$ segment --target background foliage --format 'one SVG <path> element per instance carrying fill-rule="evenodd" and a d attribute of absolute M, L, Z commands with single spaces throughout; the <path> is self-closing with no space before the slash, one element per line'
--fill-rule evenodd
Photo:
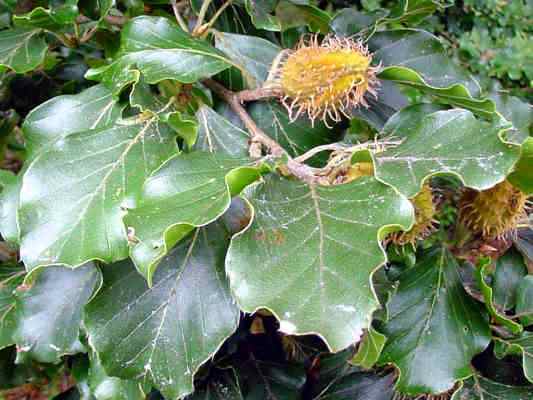
<path fill-rule="evenodd" d="M 506 179 L 529 196 L 533 191 L 532 87 L 532 1 L 343 0 L 179 1 L 174 7 L 164 0 L 1 0 L 0 5 L 0 283 L 0 399 L 179 399 L 483 399 L 487 393 L 498 399 L 533 399 L 533 234 L 527 216 L 508 239 L 483 240 L 458 222 L 460 197 L 465 188 L 486 190 Z M 275 98 L 244 104 L 256 127 L 281 146 L 283 156 L 256 160 L 250 157 L 251 127 L 237 115 L 216 83 L 234 92 L 261 88 L 278 53 L 309 33 L 355 36 L 365 41 L 381 67 L 379 96 L 332 128 L 300 118 L 291 124 L 287 112 Z M 439 224 L 428 237 L 403 246 L 392 243 L 389 234 L 417 222 L 413 199 L 430 180 Z M 306 160 L 329 180 L 321 186 L 289 177 L 291 162 L 324 144 L 330 150 L 358 149 L 337 158 L 322 151 Z M 373 162 L 373 174 L 350 181 L 355 166 Z M 396 146 L 375 147 L 382 140 L 396 140 Z"/>

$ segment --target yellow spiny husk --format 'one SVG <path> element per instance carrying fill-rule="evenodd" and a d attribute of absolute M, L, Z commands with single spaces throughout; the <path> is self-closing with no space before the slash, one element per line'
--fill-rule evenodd
<path fill-rule="evenodd" d="M 431 189 L 429 184 L 425 184 L 419 193 L 410 200 L 414 207 L 415 211 L 415 223 L 409 231 L 402 231 L 393 233 L 390 238 L 390 241 L 399 245 L 404 245 L 408 244 L 415 245 L 417 240 L 424 239 L 435 230 L 436 222 L 435 218 L 436 210 Z"/>
<path fill-rule="evenodd" d="M 459 202 L 459 220 L 469 229 L 475 234 L 479 234 L 485 239 L 503 238 L 507 233 L 511 233 L 515 230 L 519 220 L 526 215 L 526 210 L 527 196 L 507 181 L 504 181 L 491 188 L 480 192 L 470 189 L 465 190 Z"/>
<path fill-rule="evenodd" d="M 372 56 L 362 43 L 349 38 L 340 38 L 333 36 L 327 36 L 319 46 L 316 35 L 307 42 L 302 41 L 295 50 L 284 51 L 285 58 L 280 60 L 279 65 L 274 65 L 271 73 L 273 84 L 281 94 L 281 100 L 288 110 L 292 121 L 302 114 L 307 114 L 313 123 L 318 118 L 327 123 L 328 119 L 337 122 L 341 120 L 341 114 L 346 115 L 349 109 L 360 105 L 369 106 L 364 97 L 367 92 L 376 97 L 376 89 L 378 82 L 375 76 L 378 69 L 371 66 Z"/>

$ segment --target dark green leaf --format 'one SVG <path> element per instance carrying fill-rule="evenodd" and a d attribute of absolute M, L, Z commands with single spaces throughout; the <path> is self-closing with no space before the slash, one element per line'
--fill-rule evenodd
<path fill-rule="evenodd" d="M 75 133 L 57 141 L 33 161 L 23 177 L 18 218 L 21 234 L 21 256 L 28 270 L 40 265 L 61 264 L 76 266 L 95 259 L 111 262 L 126 258 L 128 254 L 128 245 L 126 233 L 122 223 L 124 208 L 132 204 L 141 191 L 145 179 L 167 159 L 176 152 L 175 138 L 170 129 L 159 122 L 156 115 L 146 119 L 119 120 L 107 127 Z"/>
<path fill-rule="evenodd" d="M 101 286 L 102 278 L 99 270 L 94 264 L 90 263 L 75 269 L 54 266 L 36 271 L 29 277 L 30 281 L 25 283 L 31 287 L 17 290 L 15 314 L 16 329 L 13 335 L 20 352 L 29 354 L 35 359 L 41 362 L 57 362 L 62 355 L 76 353 L 83 349 L 78 338 L 83 308 L 93 294 Z"/>
<path fill-rule="evenodd" d="M 503 310 L 509 310 L 515 307 L 516 303 L 516 295 L 517 287 L 522 279 L 527 275 L 527 269 L 523 261 L 522 255 L 517 251 L 512 248 L 497 260 L 492 284 L 494 291 L 494 302 Z"/>
<path fill-rule="evenodd" d="M 524 374 L 529 381 L 533 383 L 533 332 L 523 332 L 521 336 L 517 338 L 508 340 L 500 339 L 496 340 L 496 353 L 500 356 L 504 356 L 508 354 L 512 354 L 521 355 Z"/>
<path fill-rule="evenodd" d="M 91 358 L 88 380 L 89 389 L 96 400 L 145 400 L 146 396 L 140 388 L 140 383 L 132 380 L 123 380 L 119 378 L 108 376 L 101 364 L 97 356 L 93 355 Z"/>
<path fill-rule="evenodd" d="M 322 392 L 319 396 L 315 397 L 316 400 L 350 400 L 355 399 L 378 400 L 392 400 L 394 392 L 394 384 L 395 378 L 394 374 L 389 374 L 382 376 L 377 375 L 373 373 L 357 372 L 353 372 L 349 374 L 341 376 Z"/>
<path fill-rule="evenodd" d="M 237 127 L 210 107 L 203 105 L 198 110 L 196 114 L 199 124 L 198 137 L 194 149 L 207 152 L 218 152 L 238 158 L 243 158 L 248 156 L 248 150 L 249 134 L 245 131 Z"/>
<path fill-rule="evenodd" d="M 383 129 L 382 135 L 402 140 L 400 144 L 375 155 L 376 177 L 394 186 L 408 197 L 414 196 L 420 189 L 426 179 L 434 174 L 452 174 L 460 177 L 466 186 L 479 190 L 487 189 L 502 181 L 512 169 L 519 156 L 519 147 L 502 142 L 499 136 L 503 128 L 497 124 L 490 124 L 476 119 L 472 113 L 465 110 L 455 109 L 443 111 L 427 112 L 434 106 L 414 105 L 396 114 Z"/>
<path fill-rule="evenodd" d="M 509 181 L 527 195 L 533 194 L 533 180 L 530 172 L 533 171 L 533 138 L 529 138 L 521 145 L 521 153 L 519 161 L 515 164 L 514 170 L 508 177 Z"/>
<path fill-rule="evenodd" d="M 107 88 L 102 85 L 96 85 L 76 95 L 57 96 L 35 108 L 29 113 L 24 122 L 23 129 L 27 150 L 30 158 L 34 158 L 41 150 L 58 139 L 76 132 L 101 128 L 110 124 L 117 120 L 121 115 L 123 107 L 118 104 L 117 100 Z"/>
<path fill-rule="evenodd" d="M 16 15 L 12 18 L 16 26 L 35 28 L 40 28 L 52 31 L 59 30 L 66 25 L 73 24 L 79 14 L 77 4 L 78 0 L 66 0 L 61 6 L 49 8 L 37 7 L 25 14 L 21 15 Z"/>
<path fill-rule="evenodd" d="M 487 309 L 497 323 L 506 327 L 515 334 L 519 334 L 523 329 L 521 325 L 508 318 L 505 313 L 506 307 L 498 301 L 507 300 L 507 299 L 496 298 L 495 294 L 498 293 L 500 297 L 505 296 L 510 298 L 502 290 L 506 284 L 505 279 L 506 271 L 502 271 L 506 267 L 500 260 L 497 261 L 495 277 L 492 287 L 488 282 L 489 281 L 487 271 L 490 267 L 492 263 L 488 262 L 477 267 L 478 282 L 481 292 L 483 295 Z M 520 279 L 516 272 L 509 273 L 512 277 Z M 515 278 L 511 285 L 515 287 L 517 283 Z M 516 291 L 516 287 L 512 288 L 514 298 Z"/>
<path fill-rule="evenodd" d="M 249 109 L 250 114 L 260 128 L 266 133 L 280 144 L 288 151 L 291 156 L 297 156 L 307 151 L 316 146 L 323 144 L 332 143 L 334 134 L 321 122 L 317 123 L 313 127 L 308 119 L 302 117 L 294 122 L 290 122 L 286 109 L 276 102 L 256 102 Z"/>
<path fill-rule="evenodd" d="M 489 97 L 495 102 L 497 111 L 505 118 L 513 124 L 513 130 L 507 134 L 507 139 L 520 145 L 524 140 L 528 138 L 530 129 L 533 122 L 533 107 L 529 104 L 520 100 L 519 98 L 511 96 L 503 92 L 492 92 Z"/>
<path fill-rule="evenodd" d="M 533 387 L 525 387 L 511 386 L 492 381 L 479 375 L 473 375 L 472 377 L 462 382 L 460 388 L 455 392 L 451 398 L 451 400 L 485 400 L 489 399 L 494 400 L 525 400 L 533 398 Z"/>
<path fill-rule="evenodd" d="M 386 337 L 371 327 L 365 333 L 364 337 L 360 343 L 356 354 L 350 361 L 351 364 L 357 365 L 363 368 L 368 369 L 372 368 L 379 358 L 387 339 Z"/>
<path fill-rule="evenodd" d="M 400 377 L 396 387 L 400 392 L 411 395 L 426 393 L 437 394 L 450 390 L 457 380 L 469 377 L 472 373 L 470 362 L 473 356 L 484 350 L 490 342 L 490 332 L 488 322 L 481 312 L 481 307 L 466 293 L 461 284 L 458 272 L 458 265 L 452 254 L 444 248 L 435 248 L 426 252 L 418 261 L 416 266 L 407 270 L 401 275 L 398 290 L 388 305 L 391 320 L 380 330 L 389 338 L 382 353 L 381 363 L 394 363 L 400 370 Z"/>
<path fill-rule="evenodd" d="M 373 178 L 363 178 L 348 184 L 329 187 L 315 187 L 281 178 L 268 176 L 265 182 L 246 188 L 245 195 L 254 211 L 253 223 L 243 232 L 234 236 L 226 261 L 226 269 L 236 299 L 245 311 L 252 312 L 261 307 L 267 307 L 281 320 L 281 331 L 292 334 L 319 333 L 333 350 L 342 349 L 359 339 L 363 329 L 368 329 L 372 312 L 379 306 L 370 284 L 370 274 L 386 260 L 378 240 L 393 226 L 409 227 L 413 217 L 413 211 L 409 201 Z"/>
<path fill-rule="evenodd" d="M 212 356 L 224 339 L 236 329 L 239 318 L 239 311 L 231 298 L 224 273 L 224 258 L 227 241 L 219 228 L 213 226 L 197 230 L 191 239 L 180 243 L 161 263 L 154 277 L 153 285 L 150 289 L 130 262 L 126 261 L 104 268 L 104 287 L 86 309 L 86 324 L 91 344 L 96 350 L 103 366 L 109 375 L 129 379 L 143 379 L 154 384 L 166 397 L 175 399 L 193 391 L 193 377 L 199 366 Z"/>
<path fill-rule="evenodd" d="M 223 53 L 213 47 L 203 40 L 193 38 L 179 28 L 177 24 L 169 19 L 161 17 L 142 16 L 132 20 L 123 28 L 122 32 L 120 53 L 122 57 L 106 66 L 90 70 L 87 74 L 88 79 L 101 81 L 113 90 L 113 93 L 118 93 L 129 84 L 137 82 L 142 74 L 146 83 L 152 84 L 165 79 L 171 79 L 186 83 L 192 83 L 215 74 L 230 67 L 231 63 Z"/>
<path fill-rule="evenodd" d="M 261 29 L 272 31 L 281 31 L 281 25 L 277 18 L 274 16 L 272 14 L 279 0 L 244 0 L 246 9 L 249 14 L 251 18 L 252 22 L 256 28 Z"/>
<path fill-rule="evenodd" d="M 201 390 L 196 389 L 193 395 L 186 397 L 186 400 L 244 400 L 244 398 L 239 385 L 235 370 L 230 368 L 230 369 L 212 371 L 207 383 Z"/>
<path fill-rule="evenodd" d="M 206 225 L 217 219 L 229 208 L 232 196 L 236 195 L 246 186 L 260 177 L 258 168 L 251 166 L 249 159 L 239 159 L 218 153 L 194 152 L 187 154 L 180 154 L 170 159 L 146 180 L 135 207 L 129 210 L 124 220 L 134 244 L 131 250 L 131 256 L 140 273 L 150 282 L 158 261 L 180 240 L 195 227 Z"/>
<path fill-rule="evenodd" d="M 363 13 L 354 8 L 345 8 L 338 12 L 331 21 L 330 26 L 335 34 L 341 36 L 351 36 L 357 34 L 373 34 L 378 24 L 388 13 L 384 10 L 379 10 L 373 13 Z"/>
<path fill-rule="evenodd" d="M 438 97 L 441 101 L 485 115 L 491 115 L 495 110 L 495 104 L 489 99 L 478 99 L 471 97 L 479 95 L 480 89 L 478 84 L 469 74 L 458 67 L 449 60 L 441 43 L 436 37 L 425 31 L 409 29 L 396 30 L 376 32 L 369 41 L 369 47 L 374 53 L 374 60 L 382 63 L 384 68 L 379 74 L 380 78 L 412 86 Z"/>
<path fill-rule="evenodd" d="M 43 63 L 48 47 L 45 41 L 40 34 L 39 30 L 19 28 L 0 31 L 0 67 L 6 67 L 18 73 L 24 73 L 35 69 Z"/>
<path fill-rule="evenodd" d="M 23 282 L 25 270 L 19 266 L 1 265 L 0 268 L 0 350 L 15 343 L 13 336 L 16 326 L 15 315 L 14 311 L 15 307 L 15 290 Z"/>
<path fill-rule="evenodd" d="M 533 325 L 533 275 L 527 275 L 520 281 L 516 291 L 516 314 L 521 315 L 520 320 L 522 324 L 526 326 Z"/>

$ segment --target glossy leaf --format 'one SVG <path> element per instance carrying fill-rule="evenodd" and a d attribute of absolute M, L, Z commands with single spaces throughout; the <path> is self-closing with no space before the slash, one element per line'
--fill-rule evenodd
<path fill-rule="evenodd" d="M 437 96 L 440 100 L 456 106 L 469 109 L 480 114 L 489 115 L 495 111 L 495 105 L 491 100 L 473 98 L 480 93 L 479 85 L 469 74 L 458 67 L 450 61 L 440 41 L 434 36 L 424 31 L 412 29 L 395 30 L 376 32 L 369 41 L 369 47 L 374 53 L 374 61 L 382 63 L 384 68 L 379 74 L 380 78 L 415 87 L 430 94 Z"/>
<path fill-rule="evenodd" d="M 237 376 L 235 370 L 231 368 L 212 372 L 205 387 L 201 388 L 200 390 L 196 389 L 194 393 L 186 398 L 186 400 L 244 400 L 244 396 L 239 385 Z"/>
<path fill-rule="evenodd" d="M 238 158 L 243 158 L 248 156 L 248 150 L 249 134 L 243 130 L 234 125 L 224 117 L 207 106 L 203 105 L 198 110 L 196 114 L 199 124 L 198 136 L 195 144 L 194 149 L 206 152 L 218 152 Z"/>
<path fill-rule="evenodd" d="M 357 371 L 343 376 L 336 380 L 324 391 L 314 400 L 346 400 L 357 399 L 380 400 L 392 400 L 394 393 L 394 374 L 389 374 L 382 376 L 376 374 L 360 372 Z"/>
<path fill-rule="evenodd" d="M 13 334 L 16 328 L 15 313 L 15 290 L 23 282 L 25 270 L 19 266 L 1 265 L 0 268 L 0 350 L 15 343 L 14 341 Z"/>
<path fill-rule="evenodd" d="M 364 13 L 354 8 L 346 8 L 339 11 L 330 22 L 331 29 L 336 35 L 348 37 L 357 34 L 373 34 L 379 22 L 383 20 L 387 13 L 385 10 L 379 10 L 373 13 Z"/>
<path fill-rule="evenodd" d="M 378 360 L 383 349 L 387 338 L 375 329 L 370 327 L 359 344 L 358 351 L 350 361 L 351 364 L 358 365 L 366 369 L 371 369 Z"/>
<path fill-rule="evenodd" d="M 40 28 L 52 31 L 60 30 L 66 26 L 75 22 L 76 18 L 79 14 L 79 11 L 77 6 L 78 0 L 65 0 L 60 6 L 50 8 L 38 7 L 33 8 L 30 12 L 20 15 L 16 15 L 12 18 L 16 26 L 35 28 Z"/>
<path fill-rule="evenodd" d="M 272 15 L 279 0 L 244 0 L 245 5 L 246 9 L 249 14 L 251 18 L 252 22 L 256 28 L 271 31 L 280 31 L 281 27 L 280 23 L 275 16 Z"/>
<path fill-rule="evenodd" d="M 527 195 L 533 194 L 533 180 L 531 177 L 531 172 L 533 169 L 533 138 L 528 138 L 522 145 L 520 158 L 514 168 L 514 170 L 508 177 L 509 181 Z"/>
<path fill-rule="evenodd" d="M 129 84 L 139 81 L 141 72 L 146 83 L 153 84 L 165 79 L 171 79 L 186 83 L 192 83 L 211 76 L 230 67 L 231 63 L 227 59 L 224 54 L 204 41 L 192 37 L 180 29 L 176 23 L 169 19 L 161 17 L 142 16 L 131 20 L 122 30 L 120 53 L 122 56 L 110 65 L 90 70 L 87 75 L 88 79 L 99 80 L 112 89 L 113 93 L 118 93 Z"/>
<path fill-rule="evenodd" d="M 38 156 L 31 164 L 23 177 L 18 218 L 21 234 L 21 257 L 29 270 L 41 265 L 60 264 L 76 266 L 95 259 L 111 262 L 126 258 L 128 254 L 128 245 L 126 233 L 122 223 L 124 208 L 133 203 L 141 191 L 142 185 L 146 178 L 176 151 L 175 139 L 171 129 L 158 122 L 156 115 L 148 119 L 121 120 L 107 127 L 76 133 L 56 142 Z"/>
<path fill-rule="evenodd" d="M 509 310 L 514 308 L 516 304 L 517 288 L 520 282 L 527 274 L 527 269 L 523 261 L 522 255 L 512 247 L 502 256 L 496 261 L 496 267 L 494 273 L 492 285 L 494 289 L 494 302 L 503 310 Z"/>
<path fill-rule="evenodd" d="M 245 71 L 244 76 L 249 88 L 254 88 L 262 86 L 268 75 L 272 63 L 278 54 L 283 49 L 269 41 L 258 37 L 221 32 L 215 33 L 216 47 L 227 55 L 233 62 L 241 67 L 240 71 Z"/>
<path fill-rule="evenodd" d="M 17 292 L 15 314 L 16 329 L 13 336 L 20 352 L 29 354 L 33 358 L 41 362 L 57 362 L 62 355 L 76 353 L 81 350 L 82 346 L 78 338 L 83 308 L 93 294 L 101 286 L 101 275 L 99 270 L 94 264 L 90 263 L 73 270 L 57 266 L 35 271 L 29 278 L 29 282 L 24 283 L 30 287 L 20 288 Z"/>
<path fill-rule="evenodd" d="M 492 381 L 481 376 L 478 375 L 475 375 L 467 380 L 463 381 L 459 389 L 452 395 L 451 400 L 485 400 L 490 398 L 492 400 L 524 400 L 533 398 L 533 387 L 527 387 L 511 386 Z"/>
<path fill-rule="evenodd" d="M 496 353 L 501 356 L 512 354 L 520 355 L 522 358 L 523 371 L 526 378 L 533 383 L 533 332 L 523 332 L 521 336 L 517 338 L 505 340 L 500 338 L 496 343 Z"/>
<path fill-rule="evenodd" d="M 414 267 L 407 270 L 400 276 L 398 289 L 388 305 L 390 319 L 381 330 L 388 339 L 382 354 L 380 363 L 394 363 L 400 370 L 400 377 L 396 387 L 398 391 L 411 395 L 424 393 L 437 394 L 450 390 L 458 380 L 469 377 L 472 373 L 470 363 L 472 358 L 486 348 L 490 341 L 490 332 L 488 322 L 482 313 L 481 308 L 465 291 L 462 287 L 457 269 L 458 265 L 452 254 L 446 248 L 435 248 L 426 252 Z"/>
<path fill-rule="evenodd" d="M 27 150 L 30 158 L 34 158 L 44 147 L 63 137 L 76 132 L 101 128 L 110 124 L 117 120 L 121 115 L 123 107 L 118 104 L 117 98 L 113 97 L 111 92 L 104 85 L 96 85 L 78 94 L 58 96 L 51 99 L 31 111 L 26 118 L 23 125 L 23 129 Z"/>
<path fill-rule="evenodd" d="M 21 28 L 4 30 L 0 32 L 0 67 L 5 67 L 12 70 L 17 73 L 24 73 L 35 69 L 43 63 L 48 47 L 44 39 L 41 35 L 39 30 Z"/>
<path fill-rule="evenodd" d="M 493 92 L 489 97 L 494 101 L 497 110 L 502 116 L 513 124 L 513 130 L 506 135 L 510 141 L 514 143 L 521 144 L 528 138 L 530 129 L 533 123 L 533 107 L 529 104 L 516 97 L 511 96 L 503 92 Z"/>
<path fill-rule="evenodd" d="M 316 333 L 323 337 L 331 349 L 338 350 L 346 347 L 360 338 L 363 329 L 368 329 L 372 312 L 379 306 L 370 283 L 370 275 L 386 260 L 378 241 L 391 226 L 410 227 L 414 212 L 408 200 L 372 178 L 364 178 L 348 184 L 329 187 L 315 187 L 281 178 L 267 177 L 264 182 L 247 188 L 244 194 L 253 209 L 253 223 L 243 232 L 234 236 L 226 260 L 226 269 L 234 295 L 243 310 L 250 312 L 263 307 L 270 309 L 280 320 L 282 332 L 291 334 Z"/>
<path fill-rule="evenodd" d="M 139 383 L 133 380 L 124 380 L 115 377 L 111 377 L 107 375 L 97 356 L 92 356 L 90 362 L 90 368 L 88 378 L 88 384 L 92 394 L 96 400 L 145 400 L 146 396 L 141 389 Z"/>
<path fill-rule="evenodd" d="M 499 282 L 498 291 L 489 284 L 489 279 L 487 271 L 490 267 L 492 263 L 488 262 L 483 265 L 479 266 L 477 270 L 479 286 L 484 298 L 486 307 L 488 311 L 497 323 L 504 326 L 515 334 L 519 334 L 523 330 L 522 326 L 506 316 L 504 311 L 509 308 L 500 302 L 496 302 L 497 300 L 501 301 L 501 298 L 496 299 L 494 294 L 497 293 L 500 298 L 502 294 L 501 289 L 502 289 L 501 285 L 508 283 L 504 275 L 507 273 L 501 270 L 506 267 L 500 262 L 497 263 L 495 276 L 500 276 L 492 286 L 496 286 Z M 513 296 L 515 296 L 516 291 L 516 287 L 513 289 Z M 517 282 L 514 282 L 515 287 Z"/>
<path fill-rule="evenodd" d="M 411 197 L 417 193 L 427 178 L 436 174 L 452 174 L 460 177 L 466 186 L 479 190 L 487 189 L 502 181 L 512 169 L 519 156 L 519 147 L 501 142 L 499 135 L 502 129 L 498 124 L 491 125 L 475 118 L 471 112 L 457 109 L 427 113 L 427 107 L 423 105 L 415 105 L 399 112 L 388 122 L 381 135 L 400 139 L 401 143 L 375 155 L 376 177 L 394 186 L 406 196 Z"/>
<path fill-rule="evenodd" d="M 104 286 L 94 300 L 87 306 L 85 320 L 90 342 L 97 352 L 103 366 L 108 374 L 126 379 L 136 378 L 154 384 L 166 398 L 177 398 L 193 391 L 193 377 L 199 366 L 209 359 L 225 339 L 237 328 L 239 312 L 230 295 L 226 282 L 223 263 L 227 243 L 224 232 L 217 227 L 198 229 L 190 240 L 181 242 L 161 263 L 154 277 L 153 285 L 150 289 L 128 260 L 104 269 Z"/>
<path fill-rule="evenodd" d="M 521 315 L 520 321 L 524 326 L 528 326 L 533 325 L 533 275 L 527 275 L 520 281 L 518 286 L 516 290 L 516 314 Z"/>
<path fill-rule="evenodd" d="M 4 180 L 0 194 L 0 233 L 5 241 L 12 244 L 19 244 L 19 229 L 17 223 L 17 211 L 19 200 L 20 190 L 22 182 L 21 172 L 19 175 L 13 177 L 8 180 Z"/>
<path fill-rule="evenodd" d="M 297 156 L 318 145 L 332 143 L 334 135 L 323 123 L 316 123 L 314 127 L 311 125 L 310 121 L 302 117 L 294 122 L 290 122 L 287 112 L 284 107 L 275 102 L 256 102 L 249 109 L 250 114 L 260 128 L 271 137 L 277 141 L 292 156 Z"/>
<path fill-rule="evenodd" d="M 238 159 L 217 153 L 193 152 L 189 154 L 180 154 L 170 159 L 149 177 L 144 185 L 135 208 L 129 209 L 124 221 L 134 244 L 131 250 L 131 256 L 141 274 L 146 277 L 149 283 L 158 261 L 180 240 L 195 227 L 206 225 L 216 220 L 229 208 L 232 196 L 236 195 L 246 186 L 260 177 L 258 168 L 251 166 L 248 159 Z"/>

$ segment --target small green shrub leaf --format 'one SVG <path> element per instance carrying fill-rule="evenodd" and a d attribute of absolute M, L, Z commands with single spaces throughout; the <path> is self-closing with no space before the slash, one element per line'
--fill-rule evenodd
<path fill-rule="evenodd" d="M 488 398 L 495 400 L 523 400 L 533 398 L 533 388 L 529 387 L 510 386 L 493 381 L 477 374 L 462 382 L 460 388 L 452 395 L 451 400 L 484 400 Z"/>
<path fill-rule="evenodd" d="M 6 264 L 0 266 L 0 350 L 15 343 L 14 341 L 13 334 L 16 328 L 15 311 L 15 290 L 23 282 L 25 272 L 23 268 L 19 266 L 14 266 Z"/>

